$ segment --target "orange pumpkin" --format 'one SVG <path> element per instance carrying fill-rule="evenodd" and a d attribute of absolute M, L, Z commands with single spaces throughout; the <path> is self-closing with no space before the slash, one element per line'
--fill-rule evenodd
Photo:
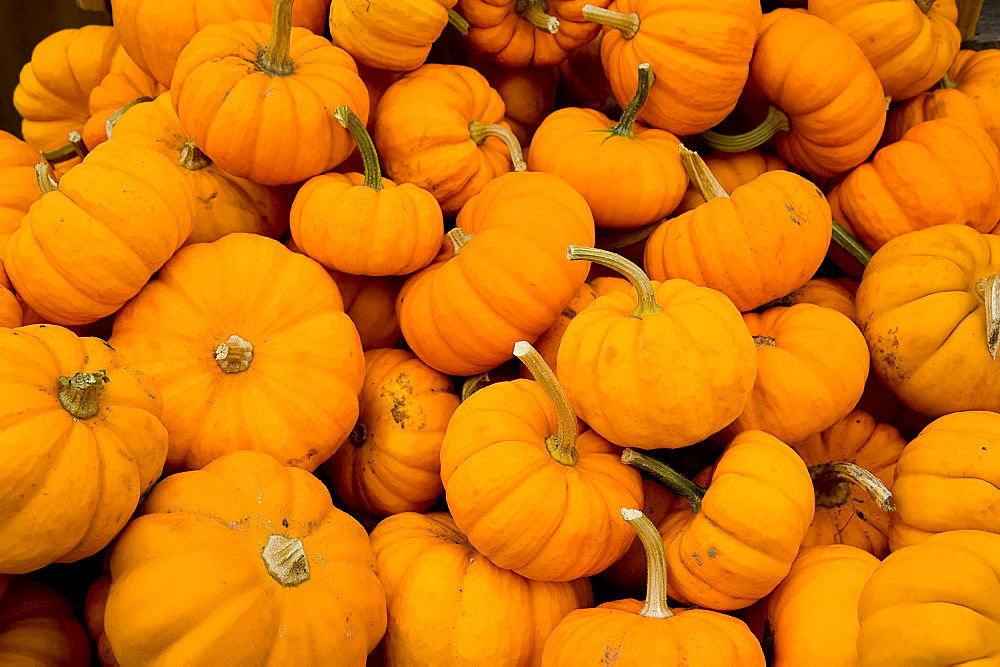
<path fill-rule="evenodd" d="M 145 98 L 154 98 L 167 91 L 167 87 L 142 70 L 129 57 L 123 57 L 116 62 L 112 69 L 91 92 L 88 99 L 89 117 L 83 127 L 82 136 L 84 143 L 88 148 L 92 148 L 107 139 L 107 121 L 120 109 L 137 100 Z"/>
<path fill-rule="evenodd" d="M 490 85 L 498 92 L 505 104 L 505 120 L 522 146 L 527 146 L 531 141 L 538 127 L 555 108 L 556 104 L 557 87 L 560 79 L 558 70 L 554 68 L 528 67 L 512 69 L 497 65 L 485 59 L 476 59 L 473 51 L 471 62 L 486 78 Z"/>
<path fill-rule="evenodd" d="M 170 85 L 171 99 L 184 130 L 211 159 L 229 173 L 267 185 L 295 184 L 338 166 L 354 150 L 354 142 L 333 115 L 336 107 L 347 104 L 366 123 L 369 113 L 369 96 L 352 57 L 345 51 L 304 28 L 292 27 L 292 0 L 275 0 L 270 24 L 244 20 L 208 25 L 197 33 L 178 56 Z M 250 62 L 246 53 L 260 54 Z"/>
<path fill-rule="evenodd" d="M 105 631 L 114 654 L 124 664 L 240 664 L 267 665 L 318 664 L 335 655 L 342 664 L 362 664 L 383 636 L 386 625 L 386 597 L 374 570 L 374 557 L 367 533 L 356 520 L 333 506 L 328 490 L 316 477 L 298 468 L 285 467 L 267 454 L 243 451 L 223 457 L 200 470 L 171 475 L 158 484 L 143 503 L 142 512 L 118 537 L 110 558 L 111 585 L 105 612 Z"/>
<path fill-rule="evenodd" d="M 19 226 L 30 206 L 41 197 L 42 193 L 37 184 L 35 165 L 45 161 L 38 150 L 9 133 L 0 131 L 0 256 L 10 236 Z"/>
<path fill-rule="evenodd" d="M 20 302 L 11 290 L 11 286 L 9 281 L 3 268 L 2 262 L 0 262 L 0 327 L 20 327 L 23 323 L 23 310 Z"/>
<path fill-rule="evenodd" d="M 108 597 L 110 590 L 111 578 L 110 574 L 102 574 L 87 590 L 85 601 L 85 619 L 88 631 L 92 639 L 97 646 L 97 655 L 103 667 L 119 667 L 119 664 L 113 653 L 104 630 L 104 616 Z"/>
<path fill-rule="evenodd" d="M 354 427 L 359 412 L 357 399 L 364 377 L 364 359 L 357 331 L 344 311 L 338 288 L 320 264 L 261 235 L 233 233 L 211 243 L 189 245 L 178 251 L 156 276 L 116 317 L 110 343 L 157 382 L 164 395 L 163 421 L 170 435 L 167 468 L 200 468 L 216 458 L 235 450 L 248 449 L 267 452 L 283 463 L 313 470 L 335 452 Z"/>
<path fill-rule="evenodd" d="M 843 314 L 853 321 L 856 319 L 856 309 L 853 297 L 860 282 L 848 276 L 842 276 L 835 278 L 814 278 L 808 281 L 800 287 L 774 302 L 773 305 L 791 306 L 801 303 L 810 303 L 835 310 Z"/>
<path fill-rule="evenodd" d="M 77 619 L 73 608 L 68 600 L 60 593 L 49 587 L 26 578 L 17 577 L 11 580 L 10 585 L 5 595 L 0 596 L 0 663 L 13 666 L 48 665 L 63 667 L 90 664 L 90 647 L 86 631 Z"/>
<path fill-rule="evenodd" d="M 755 149 L 745 151 L 735 152 L 714 151 L 703 158 L 706 165 L 726 193 L 731 195 L 736 188 L 750 182 L 767 171 L 788 170 L 788 164 L 776 156 L 762 153 Z M 708 200 L 696 183 L 690 181 L 680 203 L 673 211 L 674 216 L 696 208 Z"/>
<path fill-rule="evenodd" d="M 402 335 L 395 311 L 395 305 L 402 283 L 398 277 L 380 277 L 358 276 L 338 272 L 328 271 L 335 281 L 341 293 L 345 310 L 357 328 L 363 349 L 393 347 L 401 340 Z"/>

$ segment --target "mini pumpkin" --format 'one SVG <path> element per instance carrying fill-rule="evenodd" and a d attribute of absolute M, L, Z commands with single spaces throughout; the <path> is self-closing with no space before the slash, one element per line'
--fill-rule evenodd
<path fill-rule="evenodd" d="M 767 171 L 788 170 L 788 164 L 779 157 L 761 152 L 755 149 L 736 152 L 713 151 L 703 158 L 707 167 L 725 192 L 731 195 L 736 188 L 750 182 Z M 690 181 L 680 203 L 673 211 L 674 216 L 696 208 L 709 200 L 696 183 Z"/>
<path fill-rule="evenodd" d="M 112 69 L 91 92 L 88 101 L 90 115 L 83 127 L 82 138 L 86 148 L 93 148 L 107 139 L 107 122 L 119 110 L 137 100 L 156 97 L 167 91 L 167 87 L 142 70 L 127 56 L 116 62 Z"/>
<path fill-rule="evenodd" d="M 12 580 L 6 594 L 0 597 L 0 662 L 7 665 L 47 665 L 68 666 L 90 664 L 90 647 L 86 631 L 77 619 L 75 612 L 69 601 L 59 592 L 43 584 L 18 576 Z"/>
<path fill-rule="evenodd" d="M 45 161 L 38 150 L 9 133 L 0 131 L 0 256 L 8 241 L 10 236 L 19 226 L 30 205 L 39 199 L 43 193 L 38 187 L 35 169 L 36 165 Z"/>

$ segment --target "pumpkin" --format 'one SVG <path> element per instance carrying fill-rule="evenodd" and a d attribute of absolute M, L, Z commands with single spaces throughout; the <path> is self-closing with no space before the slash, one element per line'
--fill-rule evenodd
<path fill-rule="evenodd" d="M 422 514 L 404 512 L 385 519 L 371 532 L 376 571 L 385 588 L 388 608 L 388 622 L 385 638 L 387 664 L 481 665 L 489 661 L 496 664 L 529 665 L 538 663 L 546 637 L 566 613 L 593 604 L 591 587 L 587 578 L 563 582 L 536 582 L 497 566 L 470 545 L 449 514 L 441 512 Z"/>
<path fill-rule="evenodd" d="M 562 102 L 561 106 L 572 106 L 594 109 L 606 115 L 613 115 L 621 110 L 615 97 L 601 62 L 600 47 L 603 37 L 603 31 L 594 38 L 568 55 L 556 68 L 559 75 L 559 84 L 556 97 Z"/>
<path fill-rule="evenodd" d="M 860 282 L 848 276 L 841 276 L 836 278 L 813 278 L 788 294 L 772 303 L 772 305 L 791 306 L 802 303 L 810 303 L 835 310 L 846 316 L 853 321 L 856 319 L 856 309 L 854 301 L 854 295 Z"/>
<path fill-rule="evenodd" d="M 690 135 L 707 130 L 720 122 L 734 109 L 748 77 L 748 69 L 761 18 L 760 3 L 755 0 L 724 0 L 708 6 L 696 0 L 614 0 L 604 9 L 596 5 L 583 10 L 584 17 L 604 25 L 601 46 L 601 60 L 615 97 L 623 109 L 637 88 L 637 74 L 639 63 L 649 62 L 661 82 L 653 88 L 637 119 L 677 135 Z"/>
<path fill-rule="evenodd" d="M 163 86 L 170 87 L 172 75 L 179 54 L 199 30 L 210 24 L 244 19 L 265 22 L 271 17 L 272 0 L 246 0 L 236 3 L 213 0 L 110 0 L 115 27 L 124 49 L 139 68 L 152 76 Z M 292 15 L 293 25 L 304 27 L 317 34 L 323 34 L 329 3 L 325 0 L 296 0 Z"/>
<path fill-rule="evenodd" d="M 546 666 L 608 663 L 674 665 L 765 665 L 765 657 L 760 645 L 745 623 L 735 617 L 705 609 L 669 609 L 667 597 L 668 565 L 664 545 L 654 524 L 640 510 L 624 508 L 620 512 L 639 537 L 647 556 L 648 582 L 645 602 L 629 599 L 606 602 L 593 609 L 583 609 L 571 612 L 560 622 L 546 640 L 541 665 Z"/>
<path fill-rule="evenodd" d="M 369 113 L 369 96 L 352 57 L 345 51 L 304 28 L 292 27 L 292 0 L 275 0 L 270 24 L 244 20 L 208 25 L 197 33 L 178 56 L 170 86 L 171 99 L 183 128 L 208 157 L 229 173 L 266 185 L 294 184 L 329 170 L 344 161 L 354 148 L 353 140 L 332 114 L 336 107 L 347 104 L 366 123 Z M 250 61 L 245 54 L 259 54 Z"/>
<path fill-rule="evenodd" d="M 417 512 L 429 510 L 443 491 L 440 475 L 440 447 L 448 421 L 460 401 L 454 393 L 451 378 L 432 369 L 407 350 L 376 349 L 365 352 L 366 376 L 359 397 L 359 417 L 347 440 L 324 466 L 329 475 L 334 492 L 350 508 L 384 516 L 409 511 Z"/>
<path fill-rule="evenodd" d="M 110 592 L 111 578 L 110 574 L 103 574 L 88 588 L 85 599 L 85 619 L 88 631 L 93 641 L 97 646 L 97 652 L 99 660 L 104 667 L 118 667 L 119 664 L 111 648 L 104 630 L 104 617 L 108 596 Z"/>
<path fill-rule="evenodd" d="M 637 265 L 606 251 L 572 247 L 567 256 L 613 266 L 630 280 L 637 296 L 617 291 L 598 298 L 569 322 L 557 353 L 559 377 L 581 419 L 615 445 L 643 448 L 678 448 L 696 443 L 730 423 L 744 408 L 756 375 L 756 355 L 752 337 L 733 303 L 720 292 L 679 279 L 652 284 Z"/>
<path fill-rule="evenodd" d="M 358 333 L 343 309 L 343 303 L 335 283 L 320 264 L 263 236 L 234 232 L 212 243 L 189 245 L 177 252 L 151 283 L 116 316 L 110 343 L 127 358 L 147 372 L 160 385 L 164 399 L 164 424 L 171 436 L 167 464 L 170 470 L 200 468 L 222 455 L 242 448 L 266 452 L 285 464 L 313 470 L 343 443 L 358 419 L 358 397 L 364 377 L 364 360 Z"/>
<path fill-rule="evenodd" d="M 779 157 L 759 152 L 756 148 L 745 151 L 737 152 L 714 151 L 703 157 L 707 167 L 725 192 L 731 195 L 736 188 L 750 182 L 767 171 L 788 170 L 788 165 Z M 689 181 L 687 188 L 680 202 L 673 212 L 674 216 L 696 208 L 708 200 L 696 182 Z"/>
<path fill-rule="evenodd" d="M 582 194 L 593 212 L 596 225 L 605 227 L 634 228 L 659 220 L 675 208 L 684 192 L 688 181 L 678 152 L 679 140 L 669 132 L 637 125 L 635 120 L 650 91 L 655 76 L 647 62 L 640 67 L 638 89 L 617 123 L 595 110 L 569 107 L 558 110 L 547 116 L 535 133 L 528 159 L 529 169 L 558 174 Z"/>
<path fill-rule="evenodd" d="M 20 302 L 11 290 L 11 286 L 5 272 L 2 269 L 2 263 L 0 263 L 0 327 L 5 327 L 12 328 L 21 326 L 23 323 L 23 310 Z"/>
<path fill-rule="evenodd" d="M 490 180 L 513 169 L 520 172 L 526 168 L 516 139 L 503 121 L 505 108 L 502 98 L 479 72 L 467 66 L 431 63 L 405 74 L 387 88 L 375 111 L 373 134 L 377 150 L 387 174 L 396 182 L 412 183 L 431 192 L 438 201 L 445 215 L 455 215 L 468 199 L 482 190 Z"/>
<path fill-rule="evenodd" d="M 90 664 L 90 647 L 86 631 L 77 619 L 71 604 L 62 594 L 47 586 L 22 577 L 13 578 L 5 595 L 0 598 L 0 662 L 6 665 L 42 665 L 58 667 L 70 667 Z"/>
<path fill-rule="evenodd" d="M 773 637 L 775 666 L 790 667 L 810 664 L 859 665 L 856 645 L 859 628 L 857 608 L 862 589 L 880 562 L 878 558 L 863 550 L 842 544 L 832 544 L 803 548 L 793 562 L 788 574 L 766 600 L 768 618 Z"/>
<path fill-rule="evenodd" d="M 909 664 L 988 664 L 1000 661 L 1000 616 L 996 604 L 1000 591 L 1000 535 L 984 531 L 955 530 L 932 536 L 920 543 L 893 552 L 874 571 L 862 589 L 857 608 L 859 624 L 857 649 L 860 665 L 876 667 Z"/>
<path fill-rule="evenodd" d="M 357 275 L 403 275 L 413 273 L 430 263 L 438 253 L 444 231 L 443 214 L 435 198 L 430 192 L 410 183 L 397 184 L 382 177 L 374 144 L 359 117 L 348 106 L 337 108 L 334 113 L 358 144 L 364 163 L 364 173 L 324 174 L 311 178 L 297 191 L 291 213 L 291 234 L 296 244 L 303 252 L 331 269 Z"/>
<path fill-rule="evenodd" d="M 42 193 L 37 184 L 35 165 L 45 161 L 38 150 L 9 133 L 0 131 L 0 256 L 11 234 L 17 229 L 32 203 L 39 199 Z"/>
<path fill-rule="evenodd" d="M 358 276 L 338 272 L 328 271 L 335 281 L 341 293 L 345 310 L 357 328 L 363 349 L 394 347 L 402 337 L 395 311 L 395 305 L 402 283 L 400 279 L 395 277 L 380 277 Z"/>
<path fill-rule="evenodd" d="M 551 326 L 585 280 L 588 267 L 586 262 L 574 264 L 566 260 L 565 249 L 570 243 L 593 243 L 593 219 L 585 200 L 560 177 L 542 172 L 506 173 L 488 183 L 482 192 L 470 199 L 458 215 L 455 228 L 443 238 L 443 248 L 435 262 L 408 278 L 400 291 L 396 306 L 401 330 L 408 345 L 427 365 L 449 375 L 469 375 L 486 371 L 509 359 L 515 341 L 532 340 Z"/>
<path fill-rule="evenodd" d="M 88 100 L 89 116 L 82 130 L 82 138 L 87 148 L 92 148 L 107 139 L 107 122 L 120 109 L 139 99 L 154 98 L 167 91 L 167 87 L 142 70 L 128 56 L 120 59 L 112 69 L 91 92 Z"/>
<path fill-rule="evenodd" d="M 747 607 L 771 592 L 787 574 L 814 516 L 814 497 L 812 483 L 805 463 L 790 447 L 771 435 L 761 431 L 744 431 L 731 440 L 713 467 L 705 470 L 692 482 L 658 460 L 631 449 L 624 450 L 622 460 L 642 468 L 686 498 L 691 507 L 681 506 L 668 514 L 658 527 L 667 551 L 667 566 L 672 575 L 667 587 L 670 597 L 684 604 L 725 611 Z"/>
<path fill-rule="evenodd" d="M 650 234 L 644 250 L 644 266 L 651 279 L 683 278 L 697 284 L 719 290 L 729 297 L 741 312 L 751 310 L 789 293 L 809 280 L 821 265 L 829 247 L 832 230 L 830 207 L 819 189 L 811 181 L 785 170 L 768 171 L 726 195 L 698 155 L 687 150 L 684 155 L 689 174 L 698 184 L 707 202 L 691 211 L 665 221 Z"/>
<path fill-rule="evenodd" d="M 983 232 L 989 232 L 1000 219 L 1000 150 L 985 132 L 970 122 L 954 118 L 942 118 L 928 121 L 912 128 L 899 140 L 879 150 L 871 162 L 858 166 L 836 186 L 830 196 L 838 200 L 839 221 L 849 223 L 855 234 L 870 250 L 876 250 L 890 239 L 903 233 L 941 224 L 964 224 Z"/>
<path fill-rule="evenodd" d="M 367 533 L 356 520 L 333 506 L 327 487 L 305 470 L 284 466 L 266 453 L 242 451 L 228 454 L 200 470 L 171 475 L 158 484 L 143 503 L 141 515 L 132 521 L 116 542 L 110 557 L 111 585 L 105 612 L 105 630 L 112 650 L 122 664 L 234 664 L 279 665 L 320 663 L 334 655 L 341 664 L 362 664 L 383 636 L 386 625 L 385 593 L 374 571 L 374 557 Z"/>
<path fill-rule="evenodd" d="M 642 488 L 638 471 L 621 464 L 617 448 L 592 430 L 580 432 L 571 403 L 553 374 L 530 344 L 518 341 L 514 352 L 530 369 L 536 381 L 519 379 L 491 384 L 478 390 L 458 406 L 451 418 L 441 445 L 441 474 L 448 506 L 456 524 L 472 545 L 497 566 L 538 581 L 569 581 L 602 572 L 626 552 L 634 537 L 627 525 L 618 520 L 616 508 L 642 506 Z"/>
<path fill-rule="evenodd" d="M 143 495 L 161 474 L 167 450 L 167 433 L 159 418 L 163 408 L 159 391 L 146 375 L 123 365 L 120 356 L 100 339 L 79 337 L 60 326 L 34 325 L 14 329 L 0 328 L 0 370 L 5 378 L 0 410 L 0 538 L 6 546 L 0 556 L 0 572 L 16 574 L 31 572 L 54 562 L 75 562 L 104 548 L 124 526 Z"/>
<path fill-rule="evenodd" d="M 937 533 L 956 530 L 982 530 L 1000 533 L 1000 494 L 997 484 L 1000 469 L 1000 415 L 985 410 L 948 413 L 931 422 L 903 449 L 896 466 L 892 490 L 898 511 L 891 515 L 888 533 L 890 550 L 894 551 L 922 541 Z"/>
<path fill-rule="evenodd" d="M 905 406 L 932 417 L 964 410 L 1000 410 L 1000 395 L 994 389 L 1000 381 L 1000 369 L 994 358 L 1000 338 L 998 317 L 987 313 L 986 298 L 995 305 L 1000 284 L 1000 237 L 979 232 L 967 226 L 950 224 L 935 226 L 901 235 L 887 242 L 876 252 L 866 269 L 856 297 L 858 323 L 868 343 L 874 370 Z"/>
<path fill-rule="evenodd" d="M 925 91 L 937 82 L 948 69 L 960 47 L 961 35 L 955 23 L 959 14 L 954 0 L 810 0 L 807 7 L 810 13 L 824 19 L 850 36 L 861 49 L 874 68 L 886 95 L 897 101 L 907 99 Z"/>
<path fill-rule="evenodd" d="M 522 146 L 527 146 L 531 141 L 538 127 L 555 108 L 557 89 L 560 79 L 558 70 L 553 67 L 528 67 L 512 69 L 497 65 L 484 58 L 476 59 L 473 51 L 470 59 L 476 69 L 482 73 L 489 83 L 500 94 L 505 106 L 505 120 Z"/>

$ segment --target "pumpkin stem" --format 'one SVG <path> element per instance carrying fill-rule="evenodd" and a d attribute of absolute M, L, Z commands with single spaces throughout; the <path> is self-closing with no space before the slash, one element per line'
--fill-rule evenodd
<path fill-rule="evenodd" d="M 456 227 L 445 234 L 453 246 L 453 257 L 458 255 L 462 247 L 468 243 L 473 237 L 473 236 L 460 227 Z"/>
<path fill-rule="evenodd" d="M 757 127 L 745 133 L 734 135 L 726 135 L 710 129 L 700 134 L 701 138 L 713 149 L 725 152 L 741 152 L 756 148 L 765 143 L 779 132 L 790 130 L 790 124 L 787 115 L 775 106 L 771 105 L 765 118 Z"/>
<path fill-rule="evenodd" d="M 335 109 L 334 116 L 342 127 L 347 129 L 356 143 L 362 158 L 364 173 L 364 185 L 376 191 L 383 190 L 383 184 L 380 165 L 376 149 L 371 137 L 362 121 L 348 105 L 341 105 Z"/>
<path fill-rule="evenodd" d="M 925 14 L 928 14 L 937 0 L 914 0 L 919 9 Z"/>
<path fill-rule="evenodd" d="M 309 563 L 300 539 L 287 537 L 283 535 L 271 534 L 262 551 L 262 557 L 265 563 L 268 574 L 284 587 L 294 587 L 310 579 Z"/>
<path fill-rule="evenodd" d="M 976 292 L 984 299 L 986 315 L 986 330 L 988 349 L 992 358 L 996 360 L 1000 345 L 1000 273 L 980 280 L 976 283 Z"/>
<path fill-rule="evenodd" d="M 877 476 L 853 462 L 837 462 L 810 466 L 809 471 L 815 490 L 816 506 L 830 508 L 840 506 L 846 502 L 850 494 L 850 483 L 856 484 L 864 489 L 883 510 L 892 511 L 896 510 L 891 493 Z"/>
<path fill-rule="evenodd" d="M 72 131 L 68 133 L 68 143 L 52 151 L 42 152 L 42 156 L 51 164 L 61 163 L 73 159 L 78 158 L 82 159 L 87 155 L 89 151 L 82 139 L 82 135 L 77 131 Z"/>
<path fill-rule="evenodd" d="M 637 117 L 648 96 L 650 88 L 655 78 L 649 62 L 643 62 L 638 67 L 638 80 L 636 92 L 624 110 L 618 122 L 611 130 L 612 135 L 634 138 L 634 125 Z"/>
<path fill-rule="evenodd" d="M 529 22 L 535 27 L 543 31 L 553 34 L 558 32 L 560 23 L 557 18 L 548 14 L 548 5 L 547 0 L 517 0 L 515 8 L 516 13 Z"/>
<path fill-rule="evenodd" d="M 635 12 L 627 14 L 588 4 L 583 6 L 581 13 L 586 20 L 620 31 L 624 39 L 629 40 L 635 37 L 639 30 L 641 23 L 639 15 Z"/>
<path fill-rule="evenodd" d="M 105 132 L 108 139 L 112 138 L 113 131 L 115 126 L 121 117 L 126 112 L 134 106 L 140 103 L 154 101 L 154 97 L 142 96 L 132 100 L 116 110 L 109 115 L 105 122 Z"/>
<path fill-rule="evenodd" d="M 575 444 L 578 434 L 577 418 L 568 395 L 540 354 L 526 341 L 519 341 L 515 343 L 513 354 L 528 368 L 535 380 L 539 383 L 554 406 L 557 419 L 556 432 L 548 437 L 545 442 L 550 456 L 556 461 L 565 465 L 576 465 L 578 456 Z"/>
<path fill-rule="evenodd" d="M 621 508 L 621 515 L 630 525 L 638 537 L 644 548 L 647 562 L 647 583 L 645 604 L 638 613 L 645 618 L 668 618 L 674 615 L 668 607 L 667 592 L 667 565 L 665 548 L 662 537 L 654 524 L 638 509 Z"/>
<path fill-rule="evenodd" d="M 45 162 L 40 162 L 35 165 L 36 182 L 43 195 L 51 192 L 55 192 L 59 190 L 58 185 L 51 175 L 49 169 L 49 165 Z"/>
<path fill-rule="evenodd" d="M 59 376 L 61 388 L 57 396 L 61 406 L 76 419 L 87 419 L 97 414 L 99 407 L 97 398 L 99 393 L 105 390 L 105 384 L 111 381 L 103 369 L 93 373 L 78 372 L 73 377 Z"/>
<path fill-rule="evenodd" d="M 701 156 L 696 152 L 688 149 L 680 143 L 679 150 L 682 165 L 690 180 L 695 186 L 706 202 L 719 197 L 729 198 L 729 195 L 711 171 Z"/>
<path fill-rule="evenodd" d="M 498 124 L 487 124 L 472 120 L 469 124 L 470 138 L 479 146 L 488 138 L 493 137 L 501 139 L 507 146 L 511 155 L 514 171 L 520 172 L 526 170 L 527 166 L 523 159 L 522 149 L 516 137 L 509 129 Z"/>
<path fill-rule="evenodd" d="M 212 164 L 211 160 L 196 145 L 193 140 L 189 139 L 185 141 L 180 151 L 179 164 L 188 171 L 196 171 L 207 167 Z"/>
<path fill-rule="evenodd" d="M 832 223 L 832 240 L 858 262 L 863 267 L 867 266 L 873 254 L 858 240 L 847 231 L 841 224 L 834 220 Z"/>
<path fill-rule="evenodd" d="M 464 402 L 477 391 L 493 383 L 493 381 L 489 376 L 489 371 L 468 377 L 463 383 L 461 390 L 461 401 Z"/>
<path fill-rule="evenodd" d="M 599 238 L 596 247 L 606 250 L 613 251 L 634 245 L 649 237 L 654 230 L 664 221 L 659 220 L 657 221 L 637 228 L 624 230 L 624 233 L 619 233 L 612 235 L 604 235 Z"/>
<path fill-rule="evenodd" d="M 765 346 L 776 346 L 776 341 L 773 337 L 761 336 L 753 336 L 753 341 L 755 345 L 758 349 Z"/>
<path fill-rule="evenodd" d="M 226 373 L 239 373 L 248 369 L 253 359 L 253 347 L 251 343 L 237 335 L 232 335 L 225 341 L 217 346 L 214 351 L 214 357 L 221 370 Z"/>
<path fill-rule="evenodd" d="M 258 65 L 260 69 L 271 76 L 288 76 L 294 72 L 295 66 L 290 56 L 293 0 L 274 0 L 272 10 L 269 44 L 258 53 Z"/>
<path fill-rule="evenodd" d="M 687 499 L 691 505 L 693 514 L 700 511 L 702 499 L 707 491 L 666 464 L 654 458 L 629 448 L 625 448 L 621 456 L 621 461 L 626 464 L 632 465 L 648 472 L 659 481 Z"/>
<path fill-rule="evenodd" d="M 447 9 L 448 23 L 458 31 L 463 36 L 467 36 L 471 28 L 471 25 L 468 20 L 452 8 Z"/>
<path fill-rule="evenodd" d="M 602 249 L 571 245 L 567 249 L 567 259 L 572 260 L 584 260 L 591 261 L 610 268 L 625 276 L 636 290 L 637 298 L 637 304 L 631 315 L 641 320 L 646 315 L 663 312 L 663 308 L 656 302 L 654 289 L 648 277 L 639 266 L 622 256 Z"/>
<path fill-rule="evenodd" d="M 939 89 L 952 89 L 957 88 L 957 84 L 950 76 L 946 71 L 939 82 Z"/>
<path fill-rule="evenodd" d="M 368 429 L 366 424 L 362 421 L 358 421 L 348 436 L 348 440 L 354 447 L 360 447 L 364 445 L 367 440 L 368 434 Z"/>

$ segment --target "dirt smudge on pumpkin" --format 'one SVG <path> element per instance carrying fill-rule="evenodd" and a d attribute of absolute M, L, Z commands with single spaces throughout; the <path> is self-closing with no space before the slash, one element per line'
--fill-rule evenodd
<path fill-rule="evenodd" d="M 409 374 L 400 372 L 388 385 L 386 389 L 381 392 L 380 397 L 391 402 L 390 414 L 396 424 L 403 429 L 407 428 L 408 420 L 412 422 L 409 408 L 407 404 L 408 400 L 413 394 L 413 386 Z M 419 430 L 427 425 L 422 422 L 415 428 Z M 414 428 L 410 422 L 409 427 Z"/>
<path fill-rule="evenodd" d="M 695 553 L 690 554 L 695 560 L 700 567 L 702 564 L 702 560 L 699 554 Z"/>

